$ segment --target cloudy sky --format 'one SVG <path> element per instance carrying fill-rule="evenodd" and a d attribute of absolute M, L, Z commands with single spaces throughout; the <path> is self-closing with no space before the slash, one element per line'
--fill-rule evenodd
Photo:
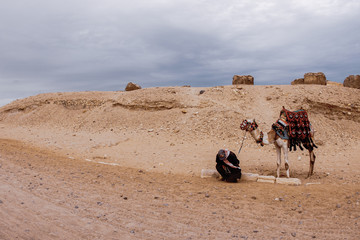
<path fill-rule="evenodd" d="M 360 74 L 360 1 L 355 0 L 172 0 L 12 0 L 0 0 L 0 106 L 13 100 L 45 92 L 86 91 L 98 90 L 103 91 L 123 90 L 128 82 L 134 82 L 145 88 L 149 87 L 190 85 L 196 87 L 206 87 L 224 85 L 231 85 L 233 75 L 253 75 L 257 85 L 272 84 L 289 84 L 294 79 L 303 77 L 305 72 L 324 72 L 328 80 L 342 83 L 348 75 Z"/>

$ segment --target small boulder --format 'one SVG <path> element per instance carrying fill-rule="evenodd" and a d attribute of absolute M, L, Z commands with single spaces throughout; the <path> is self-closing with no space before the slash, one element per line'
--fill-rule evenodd
<path fill-rule="evenodd" d="M 137 84 L 130 82 L 129 82 L 126 87 L 125 90 L 126 91 L 131 91 L 141 89 L 141 88 L 142 87 Z"/>
<path fill-rule="evenodd" d="M 344 81 L 343 85 L 345 86 L 343 87 L 355 88 L 360 89 L 360 75 L 349 75 Z"/>
<path fill-rule="evenodd" d="M 250 75 L 234 75 L 233 78 L 232 84 L 235 85 L 243 84 L 250 85 L 254 85 L 254 77 Z"/>

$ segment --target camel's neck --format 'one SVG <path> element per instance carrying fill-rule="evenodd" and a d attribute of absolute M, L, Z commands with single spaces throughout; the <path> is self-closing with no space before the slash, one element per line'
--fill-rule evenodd
<path fill-rule="evenodd" d="M 251 136 L 255 139 L 257 143 L 261 143 L 267 145 L 269 145 L 270 144 L 268 139 L 268 135 L 267 133 L 263 133 L 262 131 L 257 128 L 257 129 L 254 130 L 250 132 Z"/>

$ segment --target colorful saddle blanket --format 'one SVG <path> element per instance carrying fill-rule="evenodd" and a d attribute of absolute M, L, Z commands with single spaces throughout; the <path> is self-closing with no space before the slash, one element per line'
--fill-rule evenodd
<path fill-rule="evenodd" d="M 272 126 L 272 128 L 280 138 L 284 139 L 289 140 L 289 128 L 287 122 L 281 119 L 278 119 Z"/>
<path fill-rule="evenodd" d="M 311 125 L 306 110 L 301 109 L 293 112 L 283 108 L 280 113 L 280 118 L 277 123 L 280 121 L 285 119 L 287 126 L 284 127 L 284 132 L 288 132 L 288 137 L 290 144 L 290 152 L 293 147 L 295 151 L 298 145 L 302 151 L 303 150 L 302 145 L 306 148 L 313 147 L 317 147 L 313 142 L 311 136 Z M 278 131 L 274 130 L 278 133 Z"/>

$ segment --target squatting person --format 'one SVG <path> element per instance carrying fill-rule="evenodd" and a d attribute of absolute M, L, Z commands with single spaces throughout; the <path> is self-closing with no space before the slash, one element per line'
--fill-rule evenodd
<path fill-rule="evenodd" d="M 216 168 L 222 177 L 222 181 L 232 182 L 236 182 L 238 181 L 236 180 L 241 178 L 241 168 L 239 167 L 239 163 L 240 163 L 235 153 L 227 149 L 220 149 L 217 154 L 216 157 Z"/>

